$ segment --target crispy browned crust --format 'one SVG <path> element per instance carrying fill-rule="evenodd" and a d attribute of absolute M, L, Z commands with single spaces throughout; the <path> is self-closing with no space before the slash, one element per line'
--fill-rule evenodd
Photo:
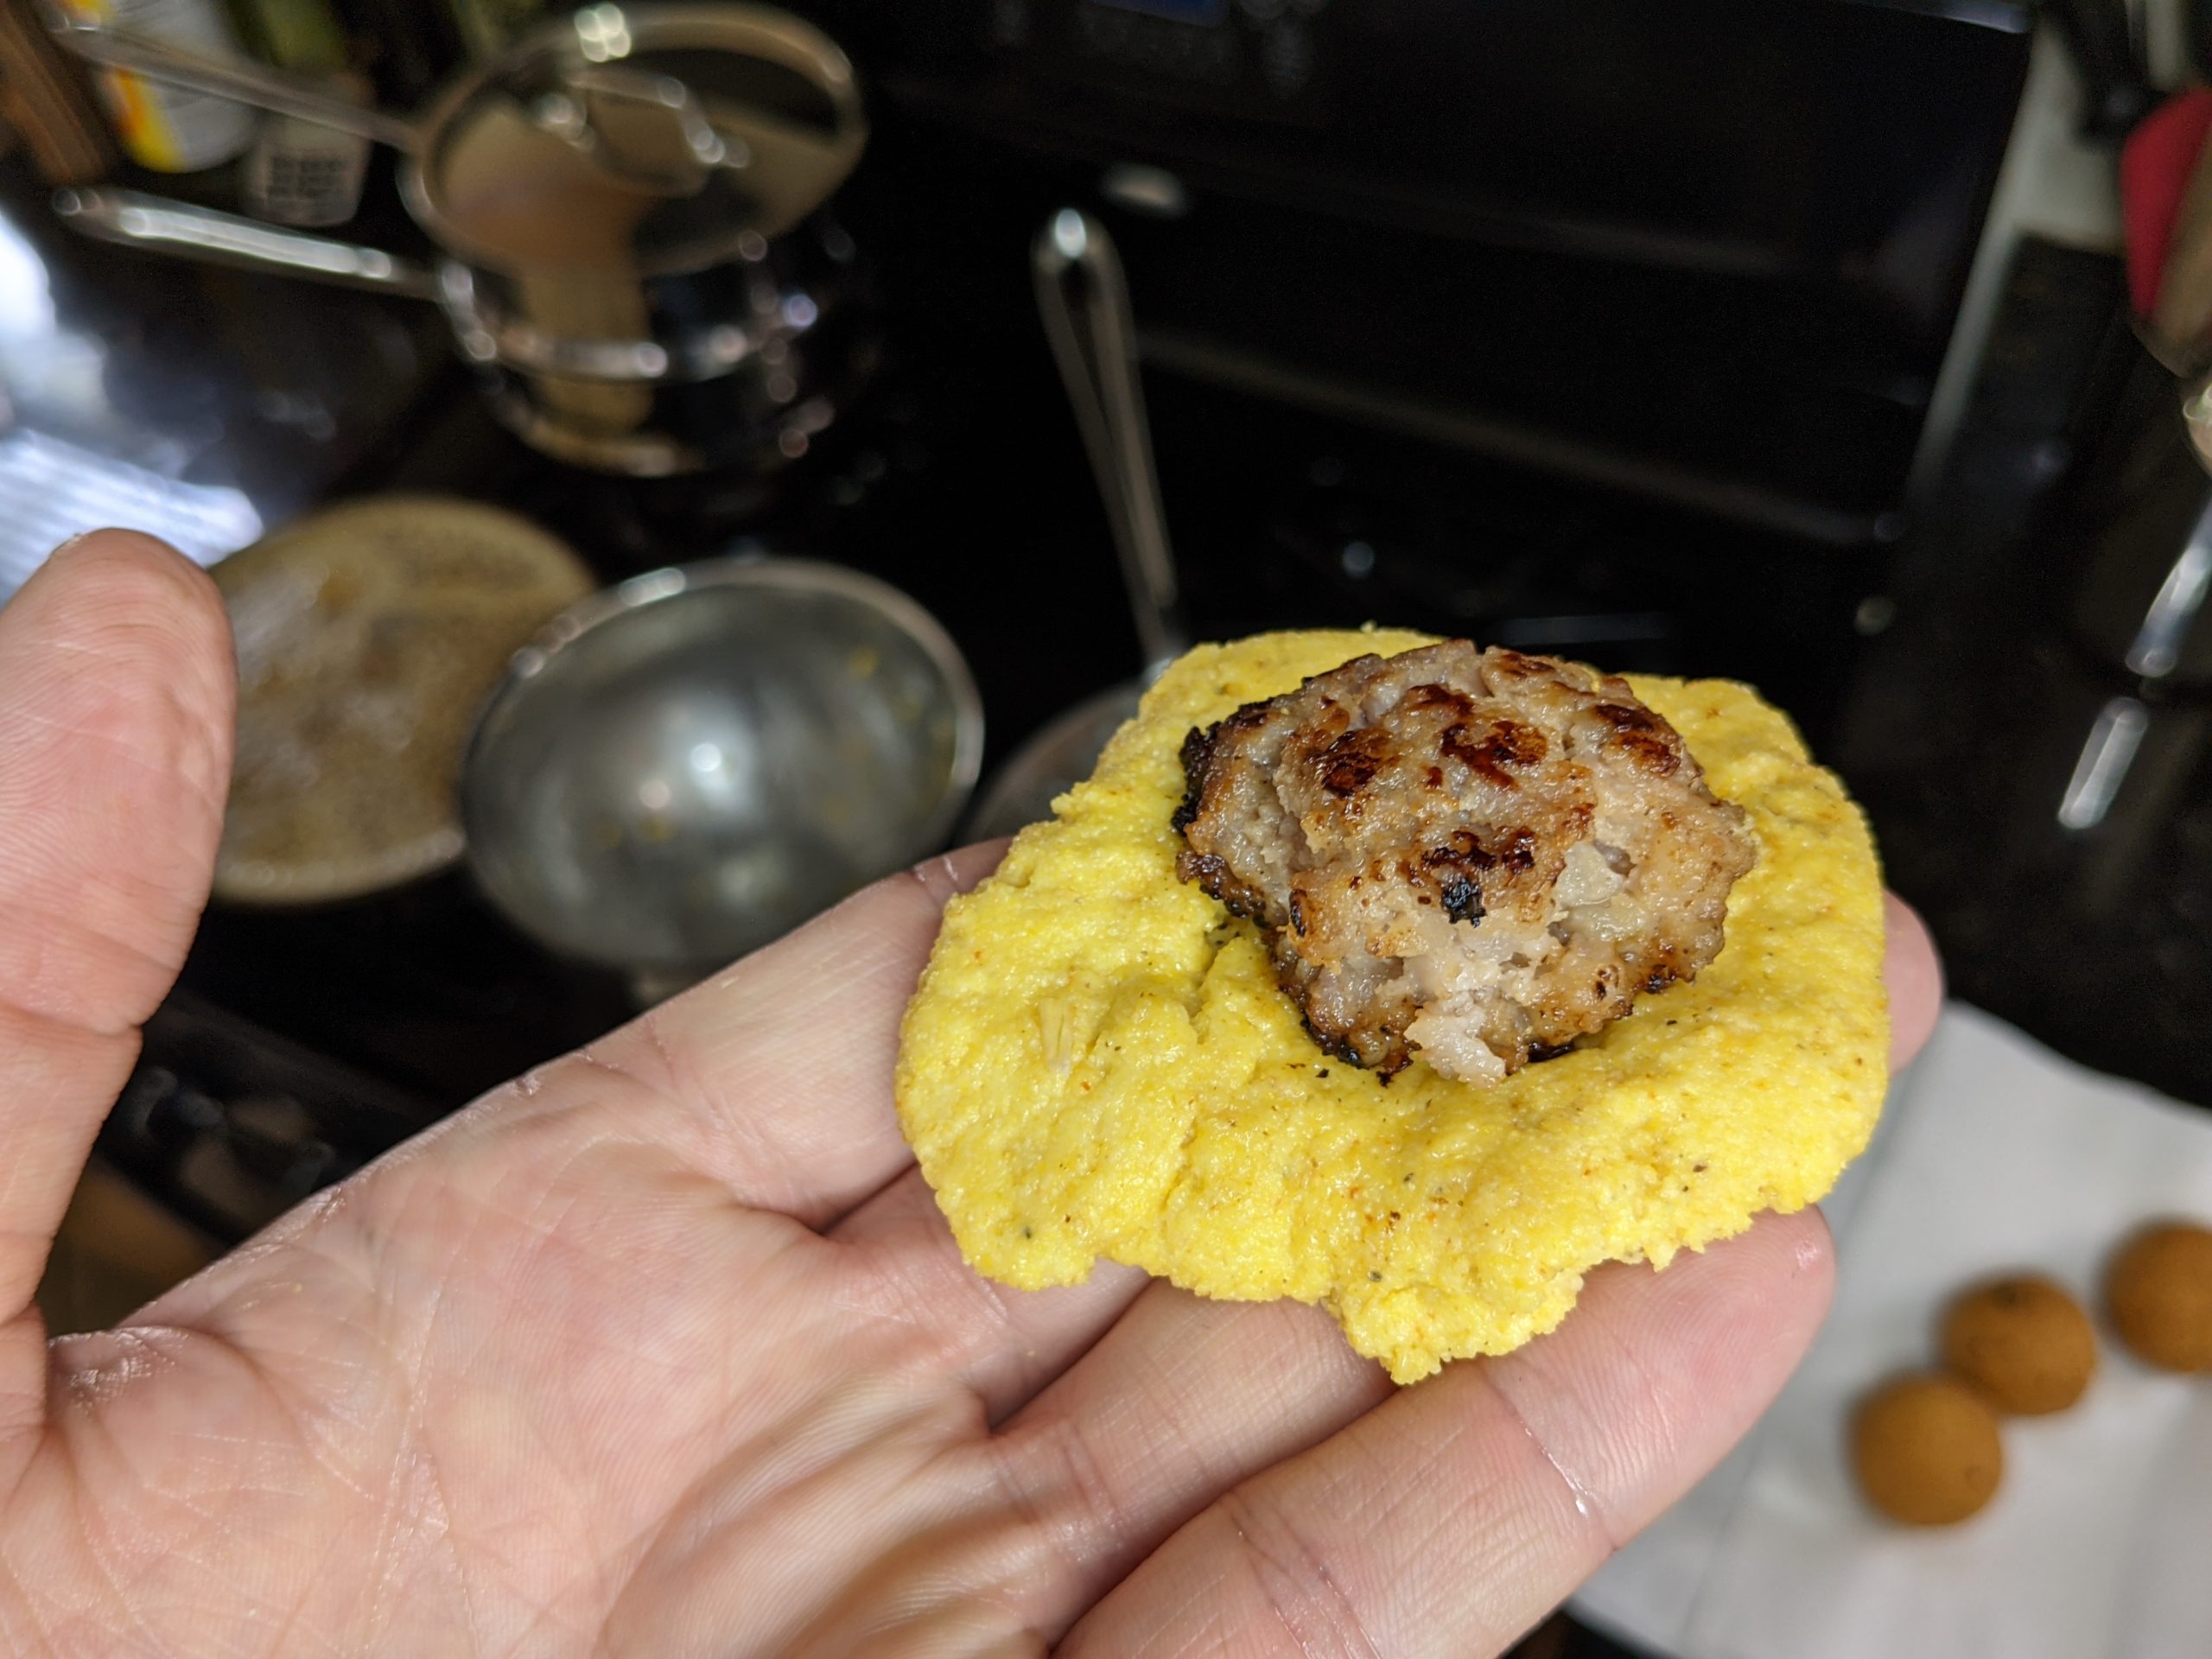
<path fill-rule="evenodd" d="M 1719 950 L 1726 892 L 1753 857 L 1737 810 L 1714 799 L 1678 734 L 1622 681 L 1542 658 L 1452 641 L 1389 659 L 1367 655 L 1187 735 L 1180 753 L 1187 791 L 1172 821 L 1185 840 L 1177 872 L 1265 931 L 1280 980 L 1324 1049 L 1388 1075 L 1420 1051 L 1456 1076 L 1550 1058 L 1631 1008 L 1635 997 L 1693 976 Z M 1494 1061 L 1466 1045 L 1477 1034 Z"/>

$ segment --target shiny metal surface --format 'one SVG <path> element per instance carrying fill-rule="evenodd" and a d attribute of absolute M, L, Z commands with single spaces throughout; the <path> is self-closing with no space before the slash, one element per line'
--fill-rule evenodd
<path fill-rule="evenodd" d="M 722 323 L 668 345 L 644 340 L 560 338 L 502 315 L 487 299 L 482 283 L 460 262 L 444 261 L 436 271 L 378 249 L 277 227 L 253 219 L 128 189 L 73 188 L 55 191 L 51 203 L 56 214 L 81 234 L 121 245 L 438 302 L 447 310 L 468 355 L 521 370 L 613 383 L 709 379 L 728 372 L 771 338 L 795 341 L 818 320 L 813 307 L 771 294 L 753 327 Z"/>
<path fill-rule="evenodd" d="M 518 273 L 550 267 L 594 268 L 636 280 L 692 273 L 739 255 L 747 236 L 774 238 L 794 226 L 840 186 L 864 152 L 869 130 L 852 66 L 833 40 L 785 11 L 728 3 L 693 5 L 589 5 L 540 26 L 438 96 L 423 118 L 420 148 L 401 169 L 400 191 L 412 215 L 444 248 L 474 265 Z M 764 68 L 806 90 L 810 115 L 763 106 L 757 90 Z"/>
<path fill-rule="evenodd" d="M 1107 511 L 1141 648 L 1154 671 L 1188 644 L 1179 613 L 1179 585 L 1159 489 L 1139 375 L 1135 321 L 1119 257 L 1103 226 L 1077 208 L 1056 211 L 1038 235 L 1033 251 L 1033 274 L 1039 312 Z"/>
<path fill-rule="evenodd" d="M 2063 568 L 2071 574 L 2073 590 L 2063 597 L 2077 640 L 2095 658 L 2157 690 L 2153 702 L 2171 696 L 2200 701 L 2212 692 L 2212 382 L 2178 388 L 2145 355 L 2068 487 L 2065 518 L 2048 533 L 2066 548 Z"/>
<path fill-rule="evenodd" d="M 359 107 L 312 82 L 249 63 L 194 53 L 139 32 L 54 10 L 48 22 L 55 39 L 82 59 L 369 137 L 405 156 L 400 189 L 416 220 L 448 250 L 480 264 L 507 270 L 593 265 L 643 278 L 694 270 L 728 257 L 747 232 L 773 236 L 789 228 L 842 182 L 865 148 L 868 129 L 851 64 L 834 41 L 790 13 L 741 3 L 624 6 L 600 3 L 533 29 L 506 51 L 449 85 L 417 119 Z M 757 105 L 746 65 L 778 68 L 810 87 L 822 107 L 812 120 Z M 666 212 L 671 204 L 703 197 L 705 211 Z M 548 257 L 547 236 L 561 243 L 558 257 Z M 595 192 L 593 182 L 630 188 Z"/>
<path fill-rule="evenodd" d="M 517 925 L 547 945 L 577 957 L 655 976 L 660 984 L 706 972 L 786 931 L 864 883 L 926 855 L 948 836 L 975 782 L 983 741 L 981 702 L 957 647 L 927 613 L 896 589 L 852 571 L 804 561 L 725 559 L 647 574 L 584 601 L 521 652 L 481 717 L 464 766 L 462 797 L 469 864 L 484 890 Z"/>
<path fill-rule="evenodd" d="M 435 299 L 501 421 L 540 451 L 577 465 L 635 476 L 665 476 L 737 464 L 768 472 L 804 454 L 872 364 L 872 349 L 854 315 L 851 240 L 818 210 L 858 162 L 868 133 L 852 68 L 836 43 L 789 14 L 744 4 L 622 7 L 599 3 L 542 26 L 442 93 L 417 122 L 382 116 L 376 136 L 404 151 L 398 187 L 409 211 L 443 251 L 434 272 L 371 248 L 289 232 L 156 197 L 78 190 L 55 198 L 56 210 L 86 234 L 156 252 Z M 282 79 L 239 71 L 100 28 L 71 24 L 58 33 L 81 53 L 113 59 L 119 37 L 131 68 L 336 124 L 350 124 L 310 86 L 281 96 Z"/>
<path fill-rule="evenodd" d="M 631 177 L 658 190 L 696 189 L 709 168 L 750 166 L 751 146 L 717 130 L 690 88 L 672 76 L 632 71 L 607 62 L 614 34 L 597 15 L 610 8 L 593 8 L 594 22 L 574 31 L 597 42 L 601 54 L 571 70 L 528 108 L 529 124 L 620 177 Z M 107 22 L 54 10 L 48 23 L 57 41 L 86 61 L 201 92 L 359 136 L 412 156 L 423 150 L 429 137 L 449 124 L 467 100 L 444 99 L 424 124 L 348 101 L 308 80 L 249 60 L 212 56 Z M 609 144 L 590 119 L 590 99 L 609 100 L 666 120 L 669 139 L 655 148 L 678 159 L 677 171 L 638 167 L 621 145 Z M 496 86 L 498 97 L 513 97 L 512 88 L 474 76 L 464 83 L 469 100 Z M 618 30 L 626 54 L 632 31 L 626 17 Z M 710 18 L 706 29 L 728 36 Z M 850 87 L 849 70 L 839 83 Z"/>
<path fill-rule="evenodd" d="M 843 233 L 820 218 L 772 245 L 762 239 L 739 263 L 682 279 L 682 296 L 652 295 L 675 315 L 694 315 L 710 298 L 730 320 L 650 340 L 562 336 L 529 322 L 533 285 L 443 259 L 435 271 L 373 248 L 270 226 L 253 219 L 129 190 L 76 188 L 54 193 L 54 214 L 86 237 L 143 251 L 440 303 L 463 357 L 476 368 L 494 413 L 543 454 L 602 471 L 659 478 L 749 459 L 762 467 L 798 457 L 836 417 L 839 399 L 863 372 L 868 344 L 845 317 L 783 278 L 796 248 L 834 266 Z"/>
<path fill-rule="evenodd" d="M 2057 822 L 2067 830 L 2079 832 L 2095 829 L 2104 821 L 2127 777 L 2149 724 L 2148 710 L 2138 698 L 2122 696 L 2108 699 L 2099 710 L 2065 789 L 2056 813 Z"/>
<path fill-rule="evenodd" d="M 348 132 L 407 152 L 415 149 L 418 135 L 413 124 L 404 119 L 348 101 L 309 81 L 286 75 L 246 60 L 212 57 L 111 23 L 69 14 L 51 4 L 47 8 L 48 29 L 59 43 L 86 61 L 200 91 Z"/>
<path fill-rule="evenodd" d="M 2212 584 L 2212 503 L 2209 503 L 2186 543 L 2163 580 L 2124 659 L 2129 671 L 2147 679 L 2162 678 L 2173 671 Z"/>
<path fill-rule="evenodd" d="M 1107 513 L 1146 668 L 1139 679 L 1104 690 L 1054 719 L 1025 742 L 995 772 L 969 827 L 976 838 L 1007 834 L 1049 816 L 1052 800 L 1090 773 L 1107 741 L 1135 711 L 1144 686 L 1189 644 L 1141 394 L 1134 317 L 1118 255 L 1103 225 L 1078 209 L 1064 208 L 1051 215 L 1033 245 L 1032 270 L 1038 305 Z"/>
<path fill-rule="evenodd" d="M 242 269 L 290 275 L 416 299 L 435 299 L 440 293 L 436 277 L 423 266 L 373 248 L 282 229 L 255 219 L 126 189 L 67 188 L 57 191 L 51 200 L 54 213 L 80 233 L 104 241 L 149 251 L 175 253 Z"/>

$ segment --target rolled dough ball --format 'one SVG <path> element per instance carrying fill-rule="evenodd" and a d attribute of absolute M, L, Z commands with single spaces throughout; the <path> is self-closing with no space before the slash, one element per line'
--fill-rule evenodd
<path fill-rule="evenodd" d="M 1861 1488 L 1872 1505 L 1894 1520 L 1913 1526 L 1942 1526 L 1961 1522 L 1984 1508 L 1999 1487 L 2004 1465 L 1997 1418 L 1990 1405 L 1970 1386 L 1950 1376 L 1919 1374 L 1896 1378 L 1862 1402 L 1853 1427 L 1853 1461 Z"/>
<path fill-rule="evenodd" d="M 2026 1416 L 2059 1412 L 2078 1402 L 2096 1369 L 2096 1345 L 2089 1319 L 2079 1303 L 2062 1287 L 2041 1277 L 2020 1276 L 1999 1280 L 1968 1292 L 1953 1304 L 1942 1325 L 1942 1349 L 1946 1363 L 1976 1387 L 2001 1411 Z"/>
<path fill-rule="evenodd" d="M 2212 1371 L 2212 1230 L 2183 1222 L 2153 1225 L 2131 1240 L 2115 1260 L 2107 1279 L 2107 1299 L 2112 1322 L 2122 1339 L 2135 1354 L 2152 1364 L 2182 1372 Z"/>

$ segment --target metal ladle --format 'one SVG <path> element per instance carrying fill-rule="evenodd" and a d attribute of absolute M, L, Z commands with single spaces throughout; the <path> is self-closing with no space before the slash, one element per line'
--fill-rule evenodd
<path fill-rule="evenodd" d="M 1132 310 L 1120 260 L 1103 226 L 1080 209 L 1063 208 L 1051 216 L 1033 245 L 1033 276 L 1041 317 L 1102 496 L 1146 665 L 1141 677 L 1096 695 L 1057 717 L 1031 738 L 998 770 L 969 823 L 974 839 L 1005 835 L 1050 815 L 1052 800 L 1087 776 L 1113 732 L 1135 714 L 1143 690 L 1188 643 L 1143 404 Z"/>

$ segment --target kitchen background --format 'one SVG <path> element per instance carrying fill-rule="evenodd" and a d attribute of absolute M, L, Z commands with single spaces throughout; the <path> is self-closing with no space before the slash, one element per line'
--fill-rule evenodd
<path fill-rule="evenodd" d="M 648 410 L 563 401 L 546 381 L 471 335 L 431 234 L 467 245 L 438 168 L 467 137 L 474 105 L 406 137 L 415 159 L 295 119 L 131 83 L 137 102 L 102 106 L 79 52 L 100 50 L 85 22 L 308 73 L 331 97 L 389 110 L 435 109 L 442 88 L 539 21 L 524 0 L 80 0 L 73 50 L 30 0 L 7 0 L 0 89 L 13 147 L 0 168 L 0 599 L 58 540 L 94 523 L 140 524 L 212 563 L 340 499 L 408 492 L 464 496 L 555 531 L 605 583 L 734 550 L 828 561 L 882 578 L 943 623 L 974 672 L 993 774 L 1049 721 L 1138 672 L 1149 645 L 1134 620 L 1098 488 L 1039 321 L 1032 255 L 1040 229 L 1065 207 L 1105 228 L 1119 249 L 1184 620 L 1193 638 L 1372 618 L 1588 658 L 1756 682 L 1845 775 L 1877 826 L 1892 883 L 1929 918 L 1957 993 L 2065 1054 L 2212 1105 L 2212 490 L 2196 457 L 2177 372 L 2194 367 L 2185 321 L 2140 323 L 2143 219 L 2117 186 L 2121 140 L 2183 86 L 2208 43 L 2196 8 L 2114 0 L 794 0 L 851 57 L 858 96 L 849 108 L 802 66 L 722 73 L 695 47 L 684 72 L 713 99 L 753 101 L 761 166 L 835 180 L 838 145 L 865 152 L 819 206 L 798 204 L 733 256 L 775 283 L 791 372 L 728 351 Z M 511 1074 L 597 1033 L 632 1007 L 636 986 L 549 950 L 509 922 L 459 864 L 343 902 L 216 905 L 100 1146 L 48 1304 L 65 1325 L 111 1316 L 315 1188 Z M 350 289 L 172 257 L 181 231 L 136 191 L 354 245 Z M 644 29 L 647 11 L 588 7 L 572 26 L 588 37 Z M 672 269 L 715 226 L 690 223 L 652 256 Z M 1609 1651 L 1563 1621 L 1531 1651 Z M 582 446 L 562 435 L 596 419 L 625 437 Z M 300 249 L 232 235 L 225 257 Z"/>

